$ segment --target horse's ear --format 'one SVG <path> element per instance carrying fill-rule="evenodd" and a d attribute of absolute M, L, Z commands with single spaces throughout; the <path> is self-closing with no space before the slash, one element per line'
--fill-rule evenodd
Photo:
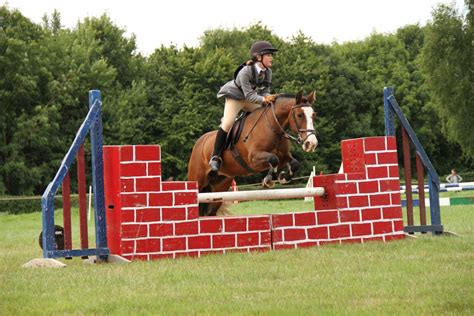
<path fill-rule="evenodd" d="M 315 91 L 312 91 L 308 96 L 308 98 L 307 96 L 308 102 L 309 104 L 313 104 L 316 99 L 316 95 Z"/>
<path fill-rule="evenodd" d="M 301 90 L 296 94 L 295 98 L 296 100 L 296 104 L 300 104 L 302 101 L 303 95 L 303 91 Z"/>

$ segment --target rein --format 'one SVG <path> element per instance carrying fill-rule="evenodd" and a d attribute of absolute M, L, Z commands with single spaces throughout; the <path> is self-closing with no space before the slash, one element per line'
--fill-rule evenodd
<path fill-rule="evenodd" d="M 297 131 L 297 137 L 294 136 L 287 132 L 281 125 L 276 115 L 275 107 L 275 103 L 271 103 L 271 106 L 264 106 L 263 110 L 243 140 L 243 143 L 247 142 L 248 138 L 255 128 L 263 116 L 265 116 L 266 121 L 269 126 L 275 135 L 279 136 L 280 142 L 282 137 L 291 141 L 294 141 L 300 144 L 304 143 L 309 136 L 315 134 L 315 129 L 303 129 L 299 127 L 298 122 L 294 109 L 304 107 L 311 107 L 311 105 L 306 103 L 307 104 L 292 105 L 288 117 L 292 115 L 292 117 L 295 123 Z M 245 161 L 240 154 L 236 147 L 231 146 L 231 152 L 234 159 L 236 161 L 246 170 L 251 173 L 256 173 Z M 276 130 L 272 123 L 271 124 L 266 114 L 267 110 L 271 107 L 274 120 L 279 128 L 280 132 Z M 302 136 L 303 131 L 307 133 L 307 135 L 304 139 Z"/>
<path fill-rule="evenodd" d="M 248 138 L 256 126 L 257 124 L 260 120 L 263 114 L 265 114 L 267 110 L 267 107 L 264 107 L 264 109 L 250 130 L 245 137 L 243 141 L 245 143 L 248 139 Z M 265 116 L 266 118 L 266 115 Z"/>
<path fill-rule="evenodd" d="M 265 106 L 262 112 L 250 130 L 244 138 L 243 141 L 245 143 L 263 115 L 265 115 L 266 122 L 275 134 L 281 138 L 282 137 L 291 141 L 301 144 L 310 136 L 316 133 L 315 129 L 303 129 L 299 128 L 295 114 L 294 109 L 304 107 L 311 107 L 311 104 L 305 104 L 293 105 L 290 110 L 290 114 L 291 114 L 296 125 L 298 135 L 296 137 L 287 132 L 281 125 L 276 115 L 275 108 L 275 103 L 271 103 L 271 107 L 273 116 L 276 123 L 280 131 L 275 130 L 274 126 L 269 122 L 268 117 L 266 113 L 269 107 Z M 307 135 L 304 139 L 301 134 L 306 131 Z"/>
<path fill-rule="evenodd" d="M 290 110 L 290 114 L 292 114 L 293 119 L 296 125 L 298 134 L 297 137 L 293 136 L 282 127 L 276 115 L 275 108 L 275 104 L 273 103 L 271 104 L 272 112 L 273 116 L 276 123 L 280 130 L 280 132 L 276 131 L 273 125 L 269 121 L 267 116 L 265 115 L 266 120 L 268 124 L 274 133 L 280 137 L 282 137 L 291 141 L 295 141 L 296 143 L 301 144 L 310 136 L 316 133 L 314 129 L 303 129 L 299 128 L 295 114 L 294 109 L 304 107 L 312 107 L 308 104 L 301 104 L 292 106 Z M 300 135 L 305 131 L 308 135 L 304 138 Z"/>

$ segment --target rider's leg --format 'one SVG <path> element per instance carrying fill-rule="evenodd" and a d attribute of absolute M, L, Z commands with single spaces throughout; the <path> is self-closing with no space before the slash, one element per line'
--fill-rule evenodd
<path fill-rule="evenodd" d="M 212 171 L 218 171 L 220 167 L 221 163 L 221 159 L 220 157 L 225 145 L 227 136 L 228 133 L 221 128 L 219 128 L 217 132 L 216 139 L 214 144 L 214 148 L 209 164 L 211 168 Z"/>
<path fill-rule="evenodd" d="M 257 109 L 263 106 L 259 105 L 261 104 L 252 103 L 247 101 L 241 101 L 242 103 L 243 109 L 248 112 L 252 112 Z"/>
<path fill-rule="evenodd" d="M 217 172 L 221 165 L 221 155 L 225 146 L 227 135 L 234 122 L 236 117 L 239 112 L 243 107 L 243 103 L 242 101 L 226 98 L 225 101 L 224 116 L 223 114 L 221 125 L 217 133 L 213 152 L 210 159 L 209 164 L 213 172 Z"/>

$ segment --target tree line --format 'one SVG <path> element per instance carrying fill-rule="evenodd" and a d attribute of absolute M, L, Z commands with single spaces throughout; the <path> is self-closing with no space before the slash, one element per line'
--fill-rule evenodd
<path fill-rule="evenodd" d="M 309 174 L 312 167 L 325 172 L 336 172 L 340 164 L 340 143 L 343 139 L 384 134 L 383 104 L 382 91 L 384 86 L 393 86 L 398 100 L 439 173 L 445 174 L 453 167 L 472 169 L 474 156 L 472 42 L 473 23 L 472 12 L 463 16 L 451 6 L 441 5 L 433 11 L 433 21 L 426 26 L 407 25 L 390 34 L 373 34 L 361 41 L 327 45 L 318 44 L 301 32 L 289 39 L 283 39 L 259 22 L 244 29 L 215 29 L 204 32 L 197 47 L 160 46 L 149 57 L 138 53 L 135 36 L 125 36 L 125 30 L 115 25 L 107 15 L 84 19 L 71 29 L 62 27 L 60 13 L 54 12 L 37 25 L 17 11 L 3 5 L 0 12 L 0 194 L 25 195 L 41 193 L 55 173 L 88 110 L 88 90 L 101 89 L 103 101 L 104 144 L 161 144 L 164 176 L 185 180 L 188 160 L 194 143 L 203 133 L 218 128 L 224 102 L 215 98 L 219 87 L 232 78 L 235 68 L 248 58 L 249 46 L 256 40 L 269 40 L 279 49 L 273 68 L 274 76 L 272 87 L 275 93 L 316 92 L 316 127 L 320 144 L 316 152 L 307 156 L 295 145 L 293 151 L 302 163 L 301 175 Z"/>

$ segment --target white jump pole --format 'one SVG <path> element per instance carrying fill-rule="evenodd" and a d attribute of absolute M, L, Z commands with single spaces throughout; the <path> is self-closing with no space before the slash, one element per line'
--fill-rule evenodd
<path fill-rule="evenodd" d="M 306 188 L 312 188 L 313 186 L 313 178 L 316 174 L 315 166 L 313 166 L 312 172 L 311 172 L 306 185 Z M 306 196 L 305 198 L 304 196 L 304 201 L 307 202 L 311 201 L 312 202 L 314 201 L 313 196 Z"/>
<path fill-rule="evenodd" d="M 214 203 L 226 201 L 241 201 L 256 200 L 279 199 L 301 198 L 309 196 L 314 196 L 316 195 L 321 196 L 325 194 L 325 189 L 322 187 L 317 187 L 313 188 L 302 188 L 284 189 L 262 190 L 249 191 L 227 192 L 198 193 L 198 199 L 199 203 Z"/>
<path fill-rule="evenodd" d="M 90 186 L 89 189 L 89 196 L 88 213 L 88 221 L 90 221 L 91 217 L 91 213 L 92 197 L 92 186 Z"/>

